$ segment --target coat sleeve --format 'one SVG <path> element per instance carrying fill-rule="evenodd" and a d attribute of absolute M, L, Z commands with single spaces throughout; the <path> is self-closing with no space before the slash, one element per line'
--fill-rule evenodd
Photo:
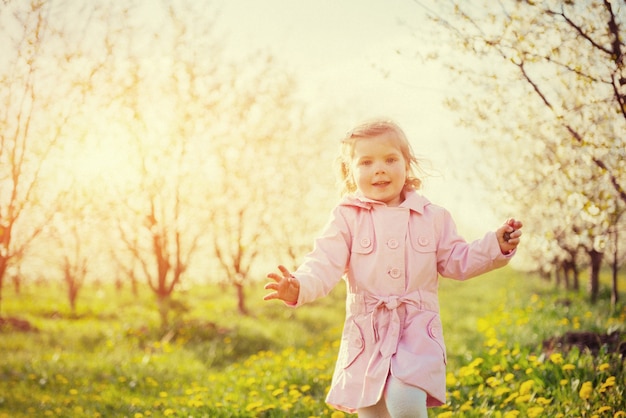
<path fill-rule="evenodd" d="M 316 238 L 313 250 L 307 255 L 298 269 L 294 272 L 294 276 L 300 281 L 300 292 L 296 307 L 327 295 L 341 279 L 345 271 L 350 257 L 351 239 L 351 232 L 344 213 L 346 207 L 338 206 L 333 211 L 329 220 L 320 236 Z"/>
<path fill-rule="evenodd" d="M 441 212 L 437 214 L 436 227 L 439 237 L 437 252 L 437 268 L 440 275 L 444 277 L 460 280 L 469 279 L 506 265 L 514 253 L 507 255 L 502 254 L 495 232 L 488 232 L 483 238 L 467 243 L 457 232 L 455 223 L 447 210 L 441 208 Z"/>

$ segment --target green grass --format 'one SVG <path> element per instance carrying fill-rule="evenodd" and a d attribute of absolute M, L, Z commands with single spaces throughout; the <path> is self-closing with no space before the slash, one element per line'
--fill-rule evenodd
<path fill-rule="evenodd" d="M 11 287 L 5 287 L 2 314 L 29 320 L 39 331 L 26 333 L 0 329 L 0 417 L 42 416 L 129 417 L 167 416 L 186 417 L 340 417 L 323 403 L 331 379 L 344 312 L 344 289 L 339 287 L 328 297 L 294 311 L 278 302 L 262 302 L 262 283 L 248 289 L 249 317 L 237 315 L 234 291 L 217 286 L 198 286 L 177 295 L 177 310 L 169 329 L 160 329 L 155 301 L 146 288 L 135 298 L 127 288 L 118 293 L 111 287 L 83 289 L 76 314 L 69 312 L 62 288 L 26 286 L 18 296 Z M 605 297 L 594 306 L 589 305 L 583 292 L 576 294 L 554 290 L 550 284 L 507 268 L 464 283 L 442 280 L 440 295 L 448 355 L 448 405 L 428 411 L 431 417 L 482 417 L 547 416 L 618 417 L 625 408 L 623 359 L 602 350 L 595 355 L 584 351 L 544 352 L 542 341 L 572 331 L 625 331 L 626 313 L 623 302 L 613 310 Z"/>

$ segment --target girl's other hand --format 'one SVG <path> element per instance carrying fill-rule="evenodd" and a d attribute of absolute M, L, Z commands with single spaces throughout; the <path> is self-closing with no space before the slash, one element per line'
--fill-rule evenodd
<path fill-rule="evenodd" d="M 520 221 L 510 218 L 496 231 L 496 234 L 501 251 L 504 254 L 508 254 L 518 247 L 520 242 L 520 238 L 522 234 L 521 229 L 523 225 Z"/>
<path fill-rule="evenodd" d="M 295 305 L 298 299 L 300 286 L 299 280 L 291 274 L 288 269 L 281 265 L 278 268 L 282 274 L 270 273 L 266 276 L 275 281 L 267 284 L 263 287 L 267 290 L 274 290 L 274 292 L 267 294 L 264 298 L 264 300 L 280 299 L 291 305 Z"/>

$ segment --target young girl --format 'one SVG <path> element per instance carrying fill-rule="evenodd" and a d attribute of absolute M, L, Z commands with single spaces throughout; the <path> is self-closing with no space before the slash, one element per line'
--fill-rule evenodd
<path fill-rule="evenodd" d="M 359 417 L 427 417 L 426 408 L 445 404 L 445 375 L 446 355 L 438 304 L 438 276 L 464 280 L 503 266 L 509 261 L 520 241 L 522 223 L 512 218 L 494 232 L 489 232 L 481 239 L 468 243 L 457 234 L 455 225 L 448 211 L 431 203 L 417 192 L 422 183 L 415 175 L 418 165 L 404 132 L 393 122 L 378 120 L 358 126 L 342 142 L 340 165 L 345 197 L 333 211 L 329 222 L 300 267 L 292 274 L 283 266 L 279 266 L 280 273 L 267 274 L 272 281 L 264 287 L 272 291 L 264 300 L 279 299 L 295 307 L 324 296 L 344 277 L 347 285 L 346 317 L 336 366 L 327 400 L 332 407 L 351 413 L 358 412 Z"/>

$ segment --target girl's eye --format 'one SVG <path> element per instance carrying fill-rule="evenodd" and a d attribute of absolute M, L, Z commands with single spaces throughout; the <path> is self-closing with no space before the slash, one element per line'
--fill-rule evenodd
<path fill-rule="evenodd" d="M 371 164 L 371 160 L 361 160 L 360 162 L 359 160 L 359 165 L 369 165 Z"/>
<path fill-rule="evenodd" d="M 397 162 L 399 160 L 395 157 L 391 157 L 387 159 L 387 163 L 389 163 L 389 164 Z"/>

